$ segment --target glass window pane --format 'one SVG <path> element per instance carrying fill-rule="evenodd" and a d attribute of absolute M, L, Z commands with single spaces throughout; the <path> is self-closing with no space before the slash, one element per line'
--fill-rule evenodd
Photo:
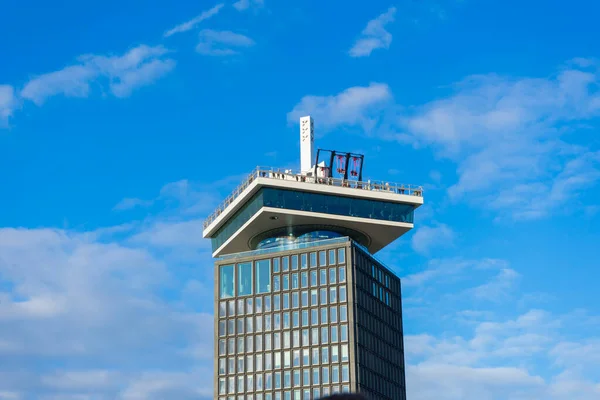
<path fill-rule="evenodd" d="M 302 291 L 301 296 L 301 303 L 302 307 L 308 307 L 309 303 L 308 296 L 308 291 Z"/>
<path fill-rule="evenodd" d="M 341 263 L 345 263 L 345 248 L 341 248 L 339 249 L 338 250 L 338 263 L 343 264 Z"/>
<path fill-rule="evenodd" d="M 327 264 L 327 256 L 325 251 L 320 251 L 319 254 L 319 266 L 326 266 Z"/>
<path fill-rule="evenodd" d="M 330 303 L 334 303 L 337 302 L 337 288 L 335 287 L 330 287 Z"/>
<path fill-rule="evenodd" d="M 280 261 L 279 257 L 275 257 L 274 259 L 273 257 L 273 272 L 275 273 L 279 273 L 280 271 Z"/>
<path fill-rule="evenodd" d="M 292 308 L 299 308 L 299 294 L 298 292 L 294 292 L 293 294 L 292 292 Z"/>
<path fill-rule="evenodd" d="M 282 276 L 283 286 L 283 290 L 289 290 L 289 274 L 285 274 Z"/>
<path fill-rule="evenodd" d="M 289 271 L 289 258 L 288 256 L 284 256 L 283 258 L 282 256 L 282 272 L 286 272 Z"/>
<path fill-rule="evenodd" d="M 349 361 L 349 358 L 348 345 L 342 345 L 341 348 L 341 361 L 344 362 L 345 362 Z"/>
<path fill-rule="evenodd" d="M 291 258 L 292 270 L 298 270 L 298 256 L 296 255 L 292 255 Z"/>
<path fill-rule="evenodd" d="M 313 268 L 317 266 L 317 256 L 316 252 L 311 252 L 310 255 L 310 267 Z"/>
<path fill-rule="evenodd" d="M 226 317 L 227 315 L 227 309 L 226 302 L 220 302 L 219 305 L 219 317 Z"/>
<path fill-rule="evenodd" d="M 331 249 L 330 251 L 329 249 L 329 265 L 333 265 L 336 264 L 336 254 L 335 249 Z"/>
<path fill-rule="evenodd" d="M 339 289 L 339 301 L 341 302 L 345 302 L 346 300 L 346 287 L 344 286 L 340 286 Z"/>
<path fill-rule="evenodd" d="M 243 263 L 237 265 L 238 271 L 238 295 L 242 296 L 245 295 L 252 295 L 252 263 Z"/>
<path fill-rule="evenodd" d="M 234 265 L 229 265 L 225 266 L 220 266 L 220 298 L 229 298 L 234 296 Z"/>
<path fill-rule="evenodd" d="M 336 269 L 334 268 L 330 268 L 329 271 L 329 283 L 331 284 L 335 284 L 336 282 Z M 342 269 L 341 267 L 340 270 Z"/>
<path fill-rule="evenodd" d="M 326 285 L 327 283 L 327 270 L 325 269 L 321 269 L 320 272 L 320 285 Z"/>
<path fill-rule="evenodd" d="M 271 286 L 270 282 L 271 276 L 270 267 L 270 258 L 265 260 L 260 260 L 255 263 L 256 269 L 256 273 L 255 277 L 256 283 L 256 294 L 266 293 L 270 292 Z"/>
<path fill-rule="evenodd" d="M 308 287 L 308 273 L 306 272 L 302 272 L 301 275 L 301 287 L 304 288 Z"/>
<path fill-rule="evenodd" d="M 275 275 L 274 277 L 273 275 L 273 290 L 276 292 L 280 291 L 280 277 L 279 275 Z"/>
<path fill-rule="evenodd" d="M 317 271 L 311 271 L 310 276 L 310 284 L 313 288 L 314 287 L 318 285 L 317 278 Z"/>
<path fill-rule="evenodd" d="M 271 310 L 271 296 L 269 295 L 265 296 L 264 297 L 264 308 L 265 312 L 270 312 Z"/>
<path fill-rule="evenodd" d="M 301 267 L 302 269 L 306 269 L 308 265 L 307 264 L 307 255 L 308 254 L 304 253 L 302 254 L 301 255 Z"/>
<path fill-rule="evenodd" d="M 292 276 L 292 289 L 298 289 L 299 286 L 298 273 L 293 273 Z"/>
<path fill-rule="evenodd" d="M 340 338 L 342 342 L 347 341 L 348 341 L 348 326 L 344 324 L 345 325 L 341 325 L 340 330 Z"/>
<path fill-rule="evenodd" d="M 345 267 L 339 267 L 339 282 L 342 283 L 346 281 Z"/>
<path fill-rule="evenodd" d="M 342 322 L 346 322 L 347 320 L 347 308 L 344 304 L 344 306 L 340 306 L 340 311 L 339 309 L 340 317 L 340 321 Z"/>

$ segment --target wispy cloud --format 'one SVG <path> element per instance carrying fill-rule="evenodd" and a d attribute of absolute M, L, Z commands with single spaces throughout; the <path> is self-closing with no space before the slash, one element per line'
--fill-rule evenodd
<path fill-rule="evenodd" d="M 412 237 L 411 242 L 413 249 L 419 253 L 426 254 L 436 247 L 445 247 L 452 246 L 454 241 L 455 235 L 454 231 L 448 226 L 444 224 L 440 224 L 436 226 L 425 226 L 419 227 Z"/>
<path fill-rule="evenodd" d="M 359 86 L 351 87 L 335 95 L 323 96 L 307 95 L 288 113 L 287 118 L 289 123 L 297 123 L 300 117 L 304 115 L 312 115 L 315 119 L 315 123 L 327 130 L 342 125 L 360 125 L 367 129 L 371 126 L 376 114 L 383 106 L 388 105 L 392 97 L 391 92 L 387 84 L 379 83 L 372 83 L 367 86 Z"/>
<path fill-rule="evenodd" d="M 197 52 L 204 55 L 217 56 L 228 56 L 238 54 L 240 53 L 237 49 L 250 47 L 254 45 L 255 43 L 252 39 L 244 35 L 228 31 L 220 31 L 205 29 L 200 32 L 199 37 L 199 41 L 196 47 Z"/>
<path fill-rule="evenodd" d="M 233 3 L 233 7 L 235 8 L 239 11 L 244 11 L 250 8 L 251 7 L 260 7 L 264 6 L 264 0 L 240 0 Z"/>
<path fill-rule="evenodd" d="M 349 55 L 352 57 L 362 57 L 369 56 L 375 49 L 388 49 L 392 41 L 392 35 L 386 30 L 386 26 L 390 23 L 394 21 L 396 11 L 396 7 L 390 7 L 387 11 L 376 18 L 368 22 L 367 26 L 363 30 L 360 36 L 349 51 Z"/>
<path fill-rule="evenodd" d="M 125 97 L 131 94 L 132 90 L 152 83 L 172 70 L 175 66 L 175 61 L 165 57 L 168 51 L 162 46 L 152 47 L 144 45 L 140 45 L 119 56 L 88 55 L 80 56 L 76 65 L 69 66 L 60 70 L 36 76 L 29 81 L 20 92 L 20 96 L 24 99 L 30 100 L 40 106 L 47 98 L 58 95 L 63 95 L 69 97 L 87 97 L 90 92 L 92 83 L 97 82 L 101 86 L 103 78 L 108 82 L 108 86 L 113 95 L 117 97 Z"/>
<path fill-rule="evenodd" d="M 13 87 L 9 85 L 0 85 L 0 127 L 8 121 L 8 118 L 12 116 L 16 103 L 15 92 Z"/>
<path fill-rule="evenodd" d="M 199 15 L 194 18 L 175 27 L 165 32 L 163 36 L 165 37 L 169 37 L 175 34 L 189 31 L 195 28 L 199 24 L 203 21 L 208 19 L 214 16 L 219 13 L 222 8 L 224 7 L 224 3 L 219 3 L 210 9 L 203 12 Z"/>

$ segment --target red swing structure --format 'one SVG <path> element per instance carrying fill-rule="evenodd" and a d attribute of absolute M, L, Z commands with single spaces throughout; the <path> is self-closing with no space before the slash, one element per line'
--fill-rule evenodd
<path fill-rule="evenodd" d="M 365 155 L 331 150 L 319 149 L 317 150 L 314 174 L 320 178 L 329 178 L 340 179 L 344 181 L 352 180 L 355 181 L 362 181 L 362 175 L 364 156 Z"/>

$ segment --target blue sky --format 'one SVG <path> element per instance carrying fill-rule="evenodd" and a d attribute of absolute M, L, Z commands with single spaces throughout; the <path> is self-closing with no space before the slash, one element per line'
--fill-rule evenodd
<path fill-rule="evenodd" d="M 598 299 L 600 223 L 600 117 L 599 3 L 590 1 L 441 0 L 371 1 L 365 3 L 248 1 L 224 2 L 105 1 L 97 6 L 68 0 L 51 6 L 38 0 L 3 3 L 0 19 L 0 161 L 0 399 L 176 399 L 212 398 L 212 266 L 208 242 L 201 238 L 202 220 L 254 166 L 299 167 L 298 117 L 310 113 L 315 119 L 317 146 L 365 153 L 365 177 L 425 186 L 425 205 L 416 212 L 416 229 L 379 254 L 403 279 L 408 391 L 411 399 L 596 399 L 600 397 L 600 303 Z"/>

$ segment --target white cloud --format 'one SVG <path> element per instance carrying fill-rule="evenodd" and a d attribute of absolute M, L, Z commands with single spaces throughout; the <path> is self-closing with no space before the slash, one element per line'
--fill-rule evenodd
<path fill-rule="evenodd" d="M 111 92 L 117 97 L 124 97 L 129 95 L 132 90 L 152 83 L 170 71 L 175 67 L 175 61 L 164 57 L 168 51 L 162 46 L 151 47 L 144 45 L 140 45 L 119 56 L 84 55 L 78 58 L 78 64 L 66 67 L 61 70 L 40 75 L 30 80 L 21 91 L 20 96 L 41 105 L 47 98 L 58 95 L 63 95 L 69 97 L 88 97 L 91 84 L 103 78 L 107 80 Z"/>
<path fill-rule="evenodd" d="M 173 28 L 169 30 L 164 33 L 164 37 L 168 37 L 173 35 L 177 33 L 185 32 L 193 29 L 200 23 L 205 20 L 206 20 L 219 13 L 220 10 L 224 7 L 224 3 L 219 3 L 210 9 L 203 12 L 199 15 L 192 19 Z"/>
<path fill-rule="evenodd" d="M 300 102 L 287 115 L 288 122 L 297 123 L 300 117 L 307 115 L 313 116 L 316 124 L 327 130 L 340 125 L 360 125 L 367 129 L 371 126 L 374 120 L 373 114 L 390 102 L 392 96 L 388 85 L 381 83 L 372 83 L 367 86 L 357 86 L 349 88 L 333 96 L 322 96 L 308 95 L 302 98 Z"/>
<path fill-rule="evenodd" d="M 15 92 L 13 87 L 9 85 L 0 85 L 0 126 L 6 123 L 9 117 L 11 117 L 16 106 L 16 101 Z"/>
<path fill-rule="evenodd" d="M 455 163 L 458 180 L 447 189 L 450 200 L 461 201 L 497 212 L 499 217 L 520 220 L 546 217 L 555 212 L 565 213 L 575 210 L 579 205 L 572 200 L 593 201 L 584 197 L 585 191 L 600 182 L 600 153 L 597 149 L 569 143 L 567 139 L 573 140 L 573 132 L 589 129 L 581 123 L 597 120 L 600 115 L 600 68 L 591 60 L 584 69 L 579 61 L 563 68 L 555 76 L 543 78 L 523 78 L 503 77 L 492 74 L 471 76 L 453 86 L 454 94 L 410 109 L 393 103 L 390 88 L 382 83 L 366 88 L 352 87 L 335 96 L 305 96 L 288 116 L 288 120 L 295 120 L 303 114 L 316 114 L 316 122 L 322 119 L 327 130 L 343 125 L 358 126 L 369 134 L 376 134 L 384 140 L 392 140 L 419 148 L 430 146 L 441 157 Z M 340 105 L 339 98 L 350 100 L 347 106 Z M 574 207 L 562 207 L 570 203 Z"/>
<path fill-rule="evenodd" d="M 366 28 L 362 31 L 360 36 L 353 46 L 349 51 L 349 55 L 353 57 L 360 57 L 369 56 L 375 49 L 388 49 L 392 40 L 392 35 L 385 29 L 388 24 L 394 21 L 394 17 L 396 12 L 396 7 L 390 7 L 387 11 L 376 18 L 368 22 Z"/>
<path fill-rule="evenodd" d="M 233 3 L 233 7 L 237 9 L 239 11 L 244 11 L 248 9 L 252 6 L 253 7 L 260 7 L 264 6 L 264 0 L 240 0 Z"/>
<path fill-rule="evenodd" d="M 569 348 L 571 344 L 564 345 L 560 340 L 561 336 L 567 333 L 570 325 L 560 323 L 568 317 L 537 310 L 531 310 L 513 319 L 499 320 L 495 322 L 482 322 L 474 326 L 472 332 L 453 335 L 452 330 L 439 337 L 428 335 L 409 335 L 404 339 L 407 358 L 407 379 L 408 393 L 411 398 L 422 399 L 436 398 L 441 400 L 468 399 L 518 399 L 547 398 L 557 400 L 579 399 L 592 400 L 599 392 L 600 374 L 592 368 L 577 370 L 570 367 L 577 364 L 585 366 L 597 365 L 598 349 L 597 342 L 573 343 L 573 353 Z M 565 369 L 555 369 L 545 373 L 548 362 L 556 364 L 563 354 L 571 354 L 572 363 L 561 364 Z M 567 351 L 554 350 L 562 348 Z"/>
<path fill-rule="evenodd" d="M 211 385 L 211 373 L 194 366 L 196 356 L 209 357 L 213 354 L 191 353 L 191 348 L 204 348 L 212 342 L 212 310 L 210 289 L 196 294 L 199 298 L 191 309 L 190 304 L 178 301 L 188 289 L 186 260 L 158 258 L 161 249 L 152 245 L 157 241 L 145 241 L 137 247 L 134 240 L 118 243 L 108 232 L 100 239 L 91 232 L 78 233 L 55 229 L 23 229 L 1 228 L 0 233 L 0 361 L 0 379 L 4 393 L 27 394 L 26 398 L 48 398 L 151 399 L 170 397 L 185 398 L 182 394 L 189 393 L 189 398 L 211 398 L 207 390 Z M 152 225 L 150 237 L 169 237 L 159 232 L 160 227 L 172 231 L 167 223 Z M 148 375 L 166 383 L 160 387 L 149 385 Z M 101 366 L 100 369 L 86 369 L 83 365 Z M 12 368 L 17 363 L 23 366 L 23 371 Z M 178 243 L 170 246 L 177 253 Z M 56 367 L 60 365 L 69 365 L 68 369 Z M 122 229 L 107 230 L 122 233 Z M 133 230 L 130 234 L 144 234 Z M 208 260 L 206 252 L 201 258 Z"/>
<path fill-rule="evenodd" d="M 503 268 L 491 281 L 476 287 L 471 290 L 472 294 L 479 299 L 488 300 L 498 302 L 506 299 L 509 292 L 520 276 L 517 272 L 509 268 Z"/>
<path fill-rule="evenodd" d="M 438 149 L 441 155 L 457 162 L 458 181 L 448 190 L 452 199 L 463 198 L 491 209 L 508 212 L 515 219 L 541 218 L 600 180 L 600 153 L 567 144 L 563 139 L 569 123 L 600 116 L 600 92 L 597 88 L 600 76 L 597 69 L 586 70 L 571 68 L 562 69 L 556 76 L 548 78 L 508 78 L 491 75 L 470 77 L 455 86 L 456 93 L 448 98 L 432 102 L 420 108 L 414 115 L 401 118 L 403 133 L 395 136 L 401 142 L 409 141 L 417 145 L 429 144 Z"/>
<path fill-rule="evenodd" d="M 438 280 L 441 278 L 445 278 L 458 275 L 466 271 L 470 273 L 476 270 L 483 271 L 507 268 L 508 263 L 504 260 L 498 259 L 487 258 L 479 260 L 467 260 L 458 258 L 452 259 L 434 259 L 429 262 L 426 270 L 416 273 L 410 274 L 402 278 L 402 286 L 421 286 L 425 284 L 429 284 L 434 280 Z"/>
<path fill-rule="evenodd" d="M 423 226 L 417 229 L 413 235 L 411 240 L 412 248 L 419 253 L 426 254 L 436 247 L 447 247 L 453 245 L 455 234 L 451 228 L 444 224 L 439 224 L 435 227 L 427 226 Z"/>
<path fill-rule="evenodd" d="M 238 48 L 247 48 L 252 46 L 256 43 L 250 38 L 241 34 L 236 33 L 229 31 L 220 31 L 205 29 L 200 32 L 199 37 L 199 42 L 196 47 L 197 52 L 204 55 L 219 56 L 226 56 L 239 54 Z"/>

